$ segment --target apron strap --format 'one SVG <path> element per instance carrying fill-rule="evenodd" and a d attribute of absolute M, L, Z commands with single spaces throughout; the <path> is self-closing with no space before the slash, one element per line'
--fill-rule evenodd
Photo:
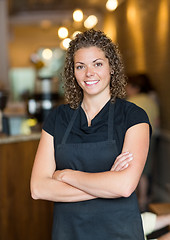
<path fill-rule="evenodd" d="M 62 140 L 61 144 L 65 144 L 67 138 L 69 134 L 75 120 L 77 116 L 79 109 L 79 108 L 74 111 L 76 112 L 74 112 L 72 117 L 66 130 Z"/>
<path fill-rule="evenodd" d="M 110 101 L 109 111 L 108 122 L 108 140 L 113 140 L 114 126 L 114 115 L 115 103 L 111 103 Z M 67 128 L 63 137 L 61 144 L 65 144 L 68 136 L 70 132 L 76 118 L 79 110 L 79 108 L 75 110 Z"/>
<path fill-rule="evenodd" d="M 111 103 L 110 101 L 109 111 L 108 122 L 108 139 L 109 141 L 113 140 L 114 130 L 114 117 L 115 107 L 115 103 Z"/>

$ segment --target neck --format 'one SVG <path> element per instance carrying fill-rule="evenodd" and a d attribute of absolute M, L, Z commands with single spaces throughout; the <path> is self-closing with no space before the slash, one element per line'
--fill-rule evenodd
<path fill-rule="evenodd" d="M 100 111 L 109 100 L 110 98 L 110 94 L 108 97 L 104 96 L 103 98 L 99 98 L 98 96 L 89 97 L 88 95 L 88 97 L 84 96 L 82 103 L 82 107 L 84 111 L 86 114 L 86 115 L 88 122 L 88 126 L 92 125 L 91 124 L 91 121 Z"/>
<path fill-rule="evenodd" d="M 100 95 L 92 96 L 87 95 L 89 96 L 84 95 L 82 103 L 82 105 L 86 107 L 86 109 L 92 109 L 96 110 L 94 109 L 98 110 L 102 109 L 105 104 L 110 100 L 110 94 L 107 95 L 99 96 Z"/>

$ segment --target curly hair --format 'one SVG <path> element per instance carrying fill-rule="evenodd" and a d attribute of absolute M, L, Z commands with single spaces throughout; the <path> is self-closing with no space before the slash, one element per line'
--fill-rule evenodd
<path fill-rule="evenodd" d="M 111 70 L 111 77 L 110 84 L 111 102 L 115 102 L 115 98 L 125 98 L 125 93 L 126 77 L 124 73 L 124 68 L 121 57 L 120 53 L 117 46 L 113 43 L 111 39 L 106 36 L 102 31 L 98 30 L 91 29 L 86 31 L 82 33 L 77 34 L 75 38 L 71 41 L 68 49 L 67 50 L 64 70 L 65 84 L 64 83 L 65 93 L 65 97 L 68 104 L 70 104 L 70 107 L 74 109 L 78 108 L 79 105 L 83 98 L 83 92 L 81 88 L 78 84 L 75 78 L 74 73 L 74 55 L 76 51 L 82 48 L 86 48 L 94 46 L 100 48 L 105 54 L 106 58 L 108 58 L 109 63 Z"/>

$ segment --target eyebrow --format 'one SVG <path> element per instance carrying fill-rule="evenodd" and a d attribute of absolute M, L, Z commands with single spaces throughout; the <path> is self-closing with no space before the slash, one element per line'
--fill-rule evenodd
<path fill-rule="evenodd" d="M 85 64 L 82 62 L 75 62 L 75 64 Z"/>
<path fill-rule="evenodd" d="M 93 63 L 99 60 L 103 60 L 102 61 L 104 60 L 100 58 L 96 58 L 98 59 L 93 60 Z M 74 64 L 85 64 L 82 62 L 77 62 Z"/>
<path fill-rule="evenodd" d="M 102 61 L 104 60 L 101 58 L 97 58 L 99 59 L 96 59 L 92 62 L 95 62 L 99 60 L 103 60 Z"/>

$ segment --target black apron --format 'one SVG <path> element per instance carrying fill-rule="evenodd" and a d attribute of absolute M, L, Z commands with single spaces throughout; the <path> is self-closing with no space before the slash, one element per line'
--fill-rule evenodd
<path fill-rule="evenodd" d="M 54 216 L 53 223 L 52 240 L 120 240 L 144 240 L 141 219 L 135 193 L 133 193 L 129 198 L 119 198 L 111 199 L 99 198 L 91 200 L 78 202 L 56 202 L 54 205 Z M 107 141 L 87 143 L 66 143 L 67 139 L 72 128 L 79 110 L 80 109 L 76 109 L 63 137 L 61 144 L 55 146 L 55 150 L 56 168 L 59 170 L 66 169 L 70 169 L 88 172 L 102 172 L 110 170 L 118 154 L 116 142 L 114 139 L 114 108 L 115 104 L 110 103 L 108 121 L 108 137 Z"/>

